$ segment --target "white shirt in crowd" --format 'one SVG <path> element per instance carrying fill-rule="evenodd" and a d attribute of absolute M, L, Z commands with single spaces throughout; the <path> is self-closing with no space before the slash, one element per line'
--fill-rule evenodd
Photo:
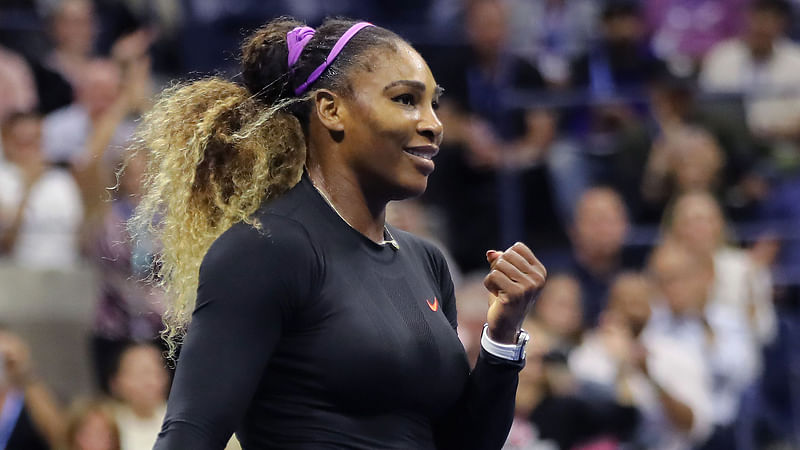
<path fill-rule="evenodd" d="M 750 127 L 755 131 L 769 132 L 794 127 L 800 122 L 800 45 L 784 39 L 774 44 L 773 54 L 765 61 L 761 62 L 754 60 L 748 47 L 742 39 L 731 39 L 720 43 L 713 47 L 705 59 L 699 80 L 702 88 L 708 92 L 739 93 L 745 94 L 746 100 L 747 119 Z"/>
<path fill-rule="evenodd" d="M 12 251 L 12 256 L 17 264 L 36 269 L 48 269 L 69 268 L 79 260 L 78 236 L 84 213 L 81 195 L 76 183 L 68 171 L 59 169 L 50 169 L 43 174 L 32 187 L 23 216 L 17 239 Z M 22 199 L 24 185 L 22 172 L 15 166 L 7 163 L 0 163 L 0 226 L 4 226 L 8 221 L 12 220 Z"/>
<path fill-rule="evenodd" d="M 53 162 L 65 162 L 75 164 L 80 164 L 86 156 L 87 142 L 92 130 L 92 124 L 87 110 L 79 104 L 73 104 L 48 114 L 43 121 L 42 137 L 43 141 L 43 150 L 46 160 Z M 124 120 L 117 128 L 109 145 L 112 151 L 106 153 L 107 157 L 113 161 L 119 160 L 130 141 L 135 129 L 135 123 L 130 120 Z"/>
<path fill-rule="evenodd" d="M 642 416 L 642 422 L 636 434 L 646 440 L 647 448 L 655 450 L 682 450 L 704 442 L 711 433 L 713 419 L 710 377 L 701 355 L 677 340 L 663 335 L 649 334 L 641 337 L 647 352 L 647 366 L 649 375 L 667 394 L 688 406 L 693 412 L 693 427 L 688 433 L 680 431 L 669 422 L 655 387 L 642 372 L 636 372 L 630 375 L 627 381 L 634 405 L 638 408 Z M 569 367 L 579 381 L 604 387 L 609 393 L 614 391 L 620 368 L 617 361 L 608 351 L 598 333 L 593 333 L 586 338 L 581 345 L 572 352 L 569 359 Z"/>
<path fill-rule="evenodd" d="M 735 308 L 717 303 L 711 303 L 706 308 L 705 314 L 708 325 L 714 335 L 709 335 L 705 326 L 700 319 L 694 316 L 682 317 L 674 315 L 664 304 L 654 305 L 652 316 L 645 331 L 648 336 L 668 336 L 703 356 L 712 379 L 712 388 L 714 423 L 725 426 L 732 424 L 738 415 L 742 393 L 757 379 L 759 369 L 758 350 L 744 319 Z"/>
<path fill-rule="evenodd" d="M 777 336 L 777 320 L 772 295 L 772 281 L 771 274 L 768 268 L 757 267 L 744 250 L 731 247 L 723 247 L 715 252 L 714 257 L 715 283 L 712 292 L 712 304 L 728 305 L 736 309 L 743 318 L 748 321 L 753 334 L 753 339 L 761 346 L 769 344 Z"/>
<path fill-rule="evenodd" d="M 135 414 L 131 408 L 120 404 L 115 407 L 115 416 L 120 432 L 121 450 L 151 450 L 155 444 L 159 432 L 166 412 L 166 403 L 164 403 L 149 417 L 143 418 Z"/>

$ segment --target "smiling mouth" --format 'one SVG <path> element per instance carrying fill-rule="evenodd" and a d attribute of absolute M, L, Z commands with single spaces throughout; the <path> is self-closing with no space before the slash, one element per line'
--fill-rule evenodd
<path fill-rule="evenodd" d="M 415 147 L 413 148 L 408 148 L 404 149 L 405 152 L 417 157 L 422 158 L 428 160 L 432 160 L 438 153 L 438 148 L 434 147 Z"/>
<path fill-rule="evenodd" d="M 424 159 L 431 160 L 432 160 L 433 154 L 424 152 L 420 152 L 411 150 L 405 150 L 406 152 L 410 154 Z"/>

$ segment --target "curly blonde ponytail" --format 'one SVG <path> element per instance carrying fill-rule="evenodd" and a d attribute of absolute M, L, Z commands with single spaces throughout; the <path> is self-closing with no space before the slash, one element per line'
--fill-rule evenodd
<path fill-rule="evenodd" d="M 145 193 L 130 224 L 134 236 L 145 230 L 160 244 L 160 251 L 156 256 L 158 271 L 155 280 L 164 287 L 170 300 L 165 317 L 166 328 L 163 333 L 172 357 L 177 342 L 183 334 L 194 306 L 200 262 L 214 240 L 231 225 L 239 221 L 252 222 L 251 216 L 263 201 L 279 195 L 299 182 L 305 157 L 305 141 L 299 122 L 294 116 L 282 111 L 291 100 L 268 108 L 252 97 L 244 87 L 221 79 L 212 78 L 173 87 L 164 91 L 150 112 L 146 114 L 137 136 L 142 148 L 147 148 L 150 155 L 144 181 Z"/>
<path fill-rule="evenodd" d="M 287 33 L 303 23 L 282 16 L 254 32 L 244 43 L 242 49 L 242 86 L 219 78 L 211 78 L 175 86 L 163 92 L 140 126 L 135 147 L 148 149 L 150 155 L 144 181 L 144 195 L 129 225 L 134 238 L 146 233 L 159 244 L 154 281 L 165 288 L 169 302 L 166 309 L 164 336 L 172 357 L 194 309 L 200 262 L 213 241 L 234 223 L 244 221 L 258 227 L 251 217 L 260 204 L 285 192 L 299 181 L 306 156 L 305 130 L 309 119 L 311 93 L 299 98 L 294 96 L 294 88 L 324 61 L 339 37 L 356 22 L 342 19 L 327 19 L 306 46 L 297 63 L 288 68 Z M 348 73 L 354 67 L 368 66 L 369 52 L 378 47 L 395 49 L 400 37 L 380 27 L 369 27 L 354 36 L 313 86 L 344 93 L 350 91 Z"/>

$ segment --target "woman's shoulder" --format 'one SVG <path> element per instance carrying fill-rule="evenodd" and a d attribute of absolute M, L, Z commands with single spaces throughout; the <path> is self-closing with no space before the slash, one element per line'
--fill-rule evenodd
<path fill-rule="evenodd" d="M 249 221 L 236 223 L 218 237 L 211 246 L 206 256 L 206 262 L 219 259 L 226 260 L 233 258 L 244 258 L 256 262 L 263 262 L 278 259 L 283 260 L 288 263 L 304 260 L 308 261 L 317 260 L 317 252 L 305 227 L 298 221 L 286 216 L 268 213 L 260 214 Z"/>

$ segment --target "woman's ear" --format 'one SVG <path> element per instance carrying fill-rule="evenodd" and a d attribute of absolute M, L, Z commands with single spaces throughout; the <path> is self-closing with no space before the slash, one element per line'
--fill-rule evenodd
<path fill-rule="evenodd" d="M 318 89 L 314 95 L 314 112 L 324 127 L 333 132 L 344 132 L 344 124 L 343 119 L 346 115 L 342 97 L 331 91 L 326 89 Z"/>

